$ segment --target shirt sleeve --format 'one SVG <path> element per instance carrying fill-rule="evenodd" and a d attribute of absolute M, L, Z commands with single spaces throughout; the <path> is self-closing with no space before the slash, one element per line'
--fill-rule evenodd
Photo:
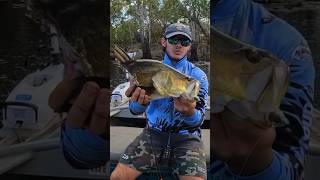
<path fill-rule="evenodd" d="M 197 68 L 194 76 L 200 83 L 200 89 L 198 95 L 199 100 L 196 102 L 196 106 L 195 108 L 196 110 L 193 115 L 189 116 L 183 116 L 184 120 L 184 121 L 188 126 L 193 127 L 197 127 L 201 126 L 203 122 L 206 109 L 206 107 L 208 99 L 208 86 L 209 86 L 207 77 L 205 73 L 199 68 Z"/>
<path fill-rule="evenodd" d="M 89 129 L 76 128 L 72 128 L 68 123 L 64 122 L 61 129 L 61 136 L 62 150 L 65 158 L 68 163 L 73 167 L 77 169 L 86 169 L 95 168 L 104 165 L 109 159 L 109 142 L 100 136 L 93 133 Z"/>
<path fill-rule="evenodd" d="M 280 108 L 284 113 L 289 122 L 289 124 L 283 127 L 276 128 L 277 137 L 273 147 L 276 150 L 284 156 L 288 158 L 291 163 L 291 167 L 294 174 L 293 179 L 300 179 L 303 175 L 305 156 L 309 146 L 310 133 L 310 129 L 312 121 L 313 103 L 315 72 L 311 53 L 305 41 L 298 45 L 297 45 L 291 53 L 289 61 L 287 63 L 290 68 L 290 81 L 288 90 L 281 104 Z"/>
<path fill-rule="evenodd" d="M 131 101 L 130 99 L 129 104 L 129 108 L 132 114 L 137 115 L 144 113 L 148 106 L 145 106 L 140 104 L 136 101 Z"/>

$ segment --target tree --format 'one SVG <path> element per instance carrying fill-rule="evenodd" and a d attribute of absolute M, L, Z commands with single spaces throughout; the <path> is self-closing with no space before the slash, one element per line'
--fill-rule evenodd
<path fill-rule="evenodd" d="M 152 44 L 159 43 L 159 40 L 162 35 L 166 25 L 177 22 L 185 23 L 190 25 L 193 33 L 193 49 L 191 53 L 194 60 L 198 60 L 197 53 L 198 46 L 202 48 L 203 44 L 197 43 L 204 40 L 207 41 L 204 45 L 209 43 L 209 0 L 199 0 L 195 1 L 189 0 L 113 0 L 111 4 L 111 16 L 112 28 L 111 35 L 112 43 L 119 43 L 125 46 L 129 46 L 135 44 L 134 41 L 138 40 L 141 44 L 141 48 L 143 51 L 143 58 L 151 58 L 151 52 L 150 48 Z M 139 38 L 134 38 L 138 34 Z M 126 30 L 121 29 L 126 27 Z"/>

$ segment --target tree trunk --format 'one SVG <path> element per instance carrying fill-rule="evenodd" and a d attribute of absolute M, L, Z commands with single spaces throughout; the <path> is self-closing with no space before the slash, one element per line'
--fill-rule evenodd
<path fill-rule="evenodd" d="M 147 38 L 144 38 L 142 45 L 143 54 L 143 58 L 146 59 L 152 59 L 151 51 L 149 41 Z"/>
<path fill-rule="evenodd" d="M 197 42 L 193 42 L 192 44 L 191 53 L 190 60 L 193 61 L 199 61 L 197 51 L 198 43 Z"/>

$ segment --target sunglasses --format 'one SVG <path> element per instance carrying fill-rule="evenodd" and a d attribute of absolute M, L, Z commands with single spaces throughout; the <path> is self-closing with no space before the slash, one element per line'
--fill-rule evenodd
<path fill-rule="evenodd" d="M 168 38 L 168 42 L 173 45 L 175 45 L 179 43 L 183 46 L 186 47 L 190 45 L 191 44 L 191 40 L 187 39 L 172 38 Z"/>

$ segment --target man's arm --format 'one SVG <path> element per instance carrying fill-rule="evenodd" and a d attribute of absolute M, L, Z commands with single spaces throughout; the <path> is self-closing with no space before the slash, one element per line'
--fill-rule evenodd
<path fill-rule="evenodd" d="M 135 115 L 138 115 L 144 113 L 147 108 L 147 106 L 143 105 L 142 105 L 136 101 L 134 101 L 130 100 L 129 103 L 129 108 L 131 113 Z"/>
<path fill-rule="evenodd" d="M 184 123 L 190 127 L 196 127 L 201 126 L 202 122 L 203 123 L 206 105 L 208 100 L 208 90 L 209 86 L 207 77 L 205 73 L 201 70 L 198 68 L 196 68 L 195 71 L 194 76 L 200 83 L 200 89 L 198 95 L 199 100 L 196 102 L 195 103 L 193 107 L 190 107 L 190 113 L 182 113 L 183 115 Z M 181 110 L 177 110 L 180 111 L 181 113 Z"/>
<path fill-rule="evenodd" d="M 109 144 L 107 140 L 97 134 L 95 134 L 92 130 L 79 128 L 75 128 L 71 126 L 66 122 L 64 122 L 61 129 L 61 134 L 62 150 L 65 158 L 70 165 L 75 168 L 80 169 L 86 169 L 95 168 L 104 165 L 109 159 Z"/>
<path fill-rule="evenodd" d="M 274 149 L 290 161 L 290 167 L 293 173 L 292 179 L 300 179 L 303 175 L 305 156 L 309 147 L 310 133 L 310 129 L 312 121 L 314 84 L 315 78 L 315 71 L 312 58 L 311 53 L 307 44 L 303 39 L 300 44 L 296 46 L 290 55 L 290 60 L 287 62 L 290 67 L 290 82 L 288 90 L 281 104 L 280 109 L 283 111 L 289 122 L 288 126 L 281 127 L 276 129 L 277 137 L 273 147 Z"/>
<path fill-rule="evenodd" d="M 94 168 L 105 164 L 109 159 L 109 143 L 106 138 L 106 134 L 110 133 L 106 131 L 108 113 L 107 108 L 107 102 L 109 102 L 110 93 L 105 89 L 101 89 L 95 82 L 87 82 L 85 85 L 79 95 L 74 102 L 65 121 L 63 122 L 61 130 L 61 141 L 63 153 L 65 158 L 68 162 L 71 165 L 75 168 Z M 57 112 L 61 112 L 62 108 L 71 94 L 73 95 L 76 83 L 72 83 L 73 80 L 64 80 L 55 88 L 50 97 L 49 102 L 50 106 Z"/>

